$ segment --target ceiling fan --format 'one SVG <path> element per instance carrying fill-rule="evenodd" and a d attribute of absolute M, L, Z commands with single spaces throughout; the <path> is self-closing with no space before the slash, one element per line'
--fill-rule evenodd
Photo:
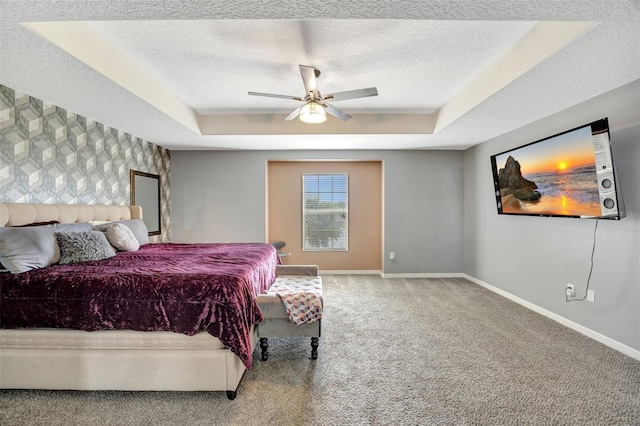
<path fill-rule="evenodd" d="M 345 121 L 353 117 L 326 102 L 374 96 L 378 95 L 377 88 L 375 87 L 346 91 L 326 95 L 322 95 L 317 88 L 317 79 L 320 75 L 320 71 L 310 66 L 299 65 L 299 67 L 306 93 L 304 97 L 300 97 L 248 91 L 248 95 L 290 99 L 305 102 L 303 106 L 297 108 L 286 117 L 284 121 L 289 121 L 297 117 L 303 121 L 309 123 L 320 123 L 326 121 L 326 113 Z"/>

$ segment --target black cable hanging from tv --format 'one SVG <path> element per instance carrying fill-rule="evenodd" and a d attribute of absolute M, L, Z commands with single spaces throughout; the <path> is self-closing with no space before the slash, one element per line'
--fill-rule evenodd
<path fill-rule="evenodd" d="M 599 219 L 596 219 L 593 234 L 593 243 L 591 257 L 591 263 L 589 272 L 584 296 L 581 298 L 574 298 L 570 299 L 567 295 L 565 297 L 567 302 L 580 301 L 584 301 L 587 297 L 594 264 L 594 256 L 596 244 L 596 233 Z"/>

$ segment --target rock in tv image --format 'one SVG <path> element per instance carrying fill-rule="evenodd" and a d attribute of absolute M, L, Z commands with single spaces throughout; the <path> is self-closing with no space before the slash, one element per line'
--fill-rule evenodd
<path fill-rule="evenodd" d="M 607 119 L 604 119 L 491 157 L 498 209 L 498 213 L 551 216 L 586 217 L 606 217 L 612 215 L 602 204 L 614 203 L 614 216 L 619 219 L 613 174 L 613 165 L 610 150 Z"/>

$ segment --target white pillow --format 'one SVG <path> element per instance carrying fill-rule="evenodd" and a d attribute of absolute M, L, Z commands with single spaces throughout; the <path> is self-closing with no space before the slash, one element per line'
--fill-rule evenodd
<path fill-rule="evenodd" d="M 120 251 L 138 251 L 140 244 L 129 227 L 120 223 L 112 223 L 105 229 L 105 234 L 110 244 Z"/>
<path fill-rule="evenodd" d="M 104 232 L 110 225 L 115 223 L 122 224 L 128 227 L 133 233 L 133 234 L 138 241 L 140 245 L 149 243 L 148 230 L 142 219 L 132 219 L 128 220 L 122 220 L 94 226 L 97 229 Z"/>

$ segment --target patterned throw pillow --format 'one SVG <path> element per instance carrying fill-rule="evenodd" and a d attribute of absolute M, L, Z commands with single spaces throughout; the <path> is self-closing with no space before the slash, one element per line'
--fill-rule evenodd
<path fill-rule="evenodd" d="M 114 223 L 109 225 L 105 231 L 105 234 L 108 240 L 117 250 L 124 251 L 137 251 L 140 244 L 129 227 L 120 223 Z"/>
<path fill-rule="evenodd" d="M 56 236 L 60 251 L 60 257 L 59 264 L 67 264 L 106 259 L 115 256 L 115 251 L 103 233 L 99 231 L 90 231 L 86 232 L 57 232 Z"/>

